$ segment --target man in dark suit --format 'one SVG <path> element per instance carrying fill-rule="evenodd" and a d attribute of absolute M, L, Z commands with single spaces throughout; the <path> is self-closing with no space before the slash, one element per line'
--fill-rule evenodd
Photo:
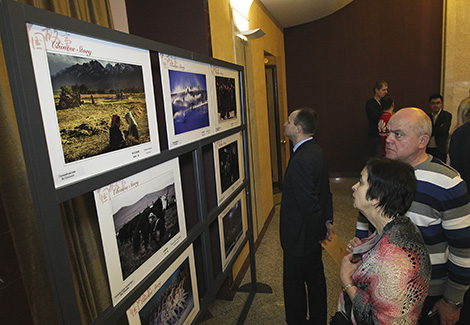
<path fill-rule="evenodd" d="M 427 149 L 427 153 L 428 153 L 444 162 L 446 162 L 448 146 L 449 131 L 451 123 L 452 117 L 451 113 L 443 110 L 443 97 L 439 94 L 432 94 L 429 99 L 430 111 L 429 116 L 432 122 L 432 135 L 429 142 Z"/>
<path fill-rule="evenodd" d="M 380 80 L 375 83 L 374 88 L 374 96 L 366 102 L 366 112 L 368 120 L 368 127 L 369 149 L 369 155 L 372 157 L 382 157 L 382 142 L 378 130 L 378 124 L 379 120 L 382 115 L 383 111 L 380 101 L 384 96 L 388 94 L 388 84 L 385 80 Z"/>
<path fill-rule="evenodd" d="M 283 274 L 284 296 L 287 324 L 326 324 L 327 307 L 326 302 L 326 285 L 322 261 L 322 251 L 321 242 L 326 238 L 331 241 L 333 213 L 328 173 L 328 163 L 325 155 L 313 138 L 317 123 L 317 114 L 312 108 L 302 108 L 292 112 L 284 125 L 285 129 L 285 134 L 292 142 L 294 146 L 294 152 L 290 159 L 284 179 L 280 215 L 280 237 L 284 260 L 283 264 L 284 270 Z M 307 321 L 307 302 L 310 317 Z"/>

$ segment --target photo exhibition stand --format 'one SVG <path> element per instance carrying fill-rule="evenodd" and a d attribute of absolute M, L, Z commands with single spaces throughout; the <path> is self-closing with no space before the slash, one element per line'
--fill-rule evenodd
<path fill-rule="evenodd" d="M 99 239 L 92 243 L 98 247 L 102 271 L 110 286 L 103 294 L 111 303 L 92 320 L 92 324 L 140 324 L 158 321 L 171 316 L 174 322 L 189 324 L 201 321 L 243 249 L 248 244 L 252 282 L 239 289 L 250 293 L 238 321 L 242 325 L 257 292 L 271 293 L 269 286 L 256 282 L 245 91 L 243 67 L 29 6 L 10 0 L 1 0 L 1 36 L 30 188 L 58 320 L 63 324 L 81 324 L 82 308 L 75 282 L 78 277 L 70 259 L 70 240 L 65 232 L 64 219 L 71 218 L 61 207 L 79 198 L 85 203 L 74 219 L 80 229 L 82 221 L 91 224 Z M 97 262 L 84 259 L 80 268 Z M 170 316 L 167 305 L 177 312 Z"/>

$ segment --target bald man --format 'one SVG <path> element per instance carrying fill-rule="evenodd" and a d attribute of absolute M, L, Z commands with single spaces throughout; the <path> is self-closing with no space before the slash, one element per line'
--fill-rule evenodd
<path fill-rule="evenodd" d="M 426 153 L 426 148 L 432 133 L 432 126 L 430 118 L 420 108 L 403 108 L 391 117 L 388 124 L 389 134 L 386 140 L 386 157 L 403 161 L 408 163 L 414 167 L 418 185 L 413 203 L 406 215 L 417 225 L 420 230 L 430 254 L 432 266 L 432 277 L 428 295 L 425 301 L 419 324 L 430 324 L 427 315 L 429 311 L 438 311 L 442 324 L 456 324 L 459 318 L 464 295 L 470 283 L 470 198 L 466 190 L 467 186 L 456 171 L 439 160 Z M 356 236 L 366 229 L 366 224 L 362 220 L 358 220 Z M 356 237 L 348 244 L 348 251 L 360 244 L 360 240 Z"/>

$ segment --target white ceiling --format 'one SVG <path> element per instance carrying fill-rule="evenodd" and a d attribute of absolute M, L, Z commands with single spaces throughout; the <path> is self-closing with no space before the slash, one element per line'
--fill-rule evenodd
<path fill-rule="evenodd" d="M 284 28 L 290 27 L 310 22 L 327 16 L 342 8 L 354 0 L 260 0 L 279 24 Z"/>

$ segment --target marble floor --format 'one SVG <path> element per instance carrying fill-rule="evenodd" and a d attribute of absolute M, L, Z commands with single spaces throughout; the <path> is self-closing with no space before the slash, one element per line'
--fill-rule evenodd
<path fill-rule="evenodd" d="M 262 293 L 257 293 L 254 298 L 245 320 L 244 324 L 268 325 L 285 324 L 284 305 L 282 287 L 282 251 L 279 240 L 279 213 L 280 207 L 278 203 L 275 207 L 275 213 L 255 254 L 257 282 L 266 284 L 274 291 L 270 294 Z M 352 193 L 351 186 L 358 180 L 355 178 L 343 178 L 339 179 L 330 179 L 330 186 L 333 197 L 334 211 L 334 229 L 345 244 L 353 237 L 357 213 L 352 204 Z M 204 325 L 238 324 L 245 302 L 249 296 L 249 293 L 237 292 L 232 301 L 216 300 L 209 308 L 210 318 L 200 323 Z M 337 310 L 337 301 L 340 289 L 339 276 L 339 267 L 333 259 L 324 251 L 323 258 L 325 273 L 327 282 L 328 304 L 328 314 L 330 318 Z M 251 281 L 249 268 L 242 281 L 242 285 Z M 280 200 L 277 195 L 275 202 Z"/>

